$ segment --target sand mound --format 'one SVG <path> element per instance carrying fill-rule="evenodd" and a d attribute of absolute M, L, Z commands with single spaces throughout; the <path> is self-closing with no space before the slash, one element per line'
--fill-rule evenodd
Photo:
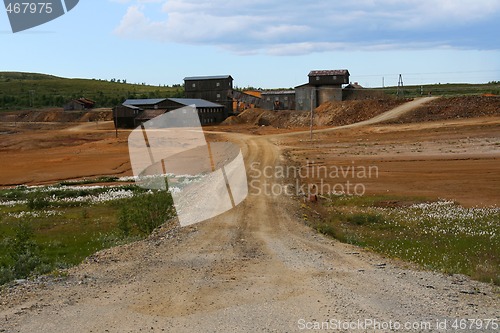
<path fill-rule="evenodd" d="M 0 115 L 0 122 L 15 122 L 13 121 L 22 122 L 58 122 L 62 123 L 69 122 L 79 122 L 100 121 L 113 120 L 111 109 L 100 109 L 88 111 L 63 111 L 59 109 L 47 109 L 45 110 L 27 110 L 12 112 L 7 112 Z"/>
<path fill-rule="evenodd" d="M 410 123 L 461 118 L 470 118 L 494 115 L 500 115 L 500 97 L 486 96 L 461 96 L 463 97 L 441 98 L 426 104 L 396 120 L 391 123 Z M 377 100 L 328 101 L 315 109 L 314 120 L 314 126 L 343 126 L 367 120 L 392 109 L 408 101 L 386 98 Z M 256 126 L 268 126 L 281 129 L 286 128 L 301 128 L 310 126 L 310 111 L 283 110 L 274 111 L 259 109 L 247 109 L 238 116 L 229 118 L 222 124 L 229 125 L 245 124 Z"/>
<path fill-rule="evenodd" d="M 488 116 L 500 116 L 500 97 L 496 96 L 462 96 L 458 97 L 440 98 L 424 105 L 396 120 L 392 121 L 392 123 L 412 123 L 433 121 L 462 118 L 472 118 Z"/>
<path fill-rule="evenodd" d="M 268 112 L 270 111 L 258 108 L 252 108 L 244 111 L 240 114 L 238 116 L 239 119 L 241 119 L 242 123 L 251 124 L 257 124 L 259 119 L 264 113 Z"/>
<path fill-rule="evenodd" d="M 315 126 L 339 126 L 353 123 L 369 119 L 379 114 L 387 111 L 405 102 L 405 101 L 390 99 L 382 100 L 349 101 L 337 102 L 328 102 L 322 105 L 315 110 L 314 121 Z M 310 126 L 310 112 L 306 111 L 284 110 L 274 111 L 259 109 L 247 109 L 238 116 L 228 118 L 222 125 L 247 124 L 257 126 L 270 126 L 276 128 L 298 128 Z"/>
<path fill-rule="evenodd" d="M 235 116 L 231 116 L 226 119 L 226 120 L 221 123 L 221 125 L 237 125 L 242 123 L 242 120 L 239 118 Z"/>

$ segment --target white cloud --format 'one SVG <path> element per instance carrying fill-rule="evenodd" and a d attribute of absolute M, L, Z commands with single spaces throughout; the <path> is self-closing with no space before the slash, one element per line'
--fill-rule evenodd
<path fill-rule="evenodd" d="M 237 1 L 219 0 L 137 0 L 109 0 L 117 2 L 127 3 L 128 9 L 115 31 L 117 35 L 126 38 L 150 39 L 166 42 L 215 45 L 238 52 L 254 52 L 274 54 L 300 54 L 341 49 L 369 49 L 397 47 L 412 48 L 449 47 L 498 49 L 497 41 L 483 38 L 481 42 L 475 40 L 472 35 L 479 31 L 484 21 L 499 22 L 500 0 L 361 0 L 354 2 L 340 2 L 328 0 L 303 1 L 293 0 L 241 0 Z M 498 26 L 491 29 L 498 31 Z"/>

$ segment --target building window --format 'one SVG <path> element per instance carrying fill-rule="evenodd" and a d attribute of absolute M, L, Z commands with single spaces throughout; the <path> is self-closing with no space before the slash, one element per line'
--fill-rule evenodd
<path fill-rule="evenodd" d="M 320 80 L 320 76 L 316 76 L 316 81 L 319 81 Z"/>
<path fill-rule="evenodd" d="M 216 87 L 220 87 L 220 82 L 217 82 L 216 85 Z"/>
<path fill-rule="evenodd" d="M 333 76 L 333 80 L 337 80 L 337 76 Z"/>
<path fill-rule="evenodd" d="M 192 86 L 192 88 L 196 88 L 196 83 L 193 83 Z"/>
<path fill-rule="evenodd" d="M 284 100 L 287 101 L 288 101 L 288 97 L 284 97 Z"/>
<path fill-rule="evenodd" d="M 217 94 L 217 98 L 220 98 L 222 96 L 219 94 Z"/>

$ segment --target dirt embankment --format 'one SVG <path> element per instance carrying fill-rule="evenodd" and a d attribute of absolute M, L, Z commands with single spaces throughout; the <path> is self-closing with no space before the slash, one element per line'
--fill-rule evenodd
<path fill-rule="evenodd" d="M 488 116 L 500 116 L 500 97 L 496 96 L 463 96 L 461 97 L 440 98 L 430 102 L 414 110 L 395 120 L 391 120 L 389 123 L 416 123 L 463 118 L 474 118 Z"/>
<path fill-rule="evenodd" d="M 351 124 L 372 118 L 401 104 L 407 101 L 391 99 L 383 99 L 379 100 L 366 100 L 362 101 L 358 100 L 354 101 L 330 102 L 325 103 L 315 109 L 314 122 L 314 126 L 339 126 Z M 276 128 L 298 128 L 310 126 L 310 112 L 306 111 L 294 111 L 290 110 L 274 111 L 259 109 L 249 109 L 237 116 L 228 118 L 222 125 L 235 125 L 242 124 L 258 126 L 270 126 Z"/>
<path fill-rule="evenodd" d="M 60 109 L 47 109 L 45 110 L 25 110 L 21 111 L 0 113 L 0 122 L 58 122 L 62 123 L 69 122 L 84 122 L 107 121 L 112 120 L 112 113 L 111 109 L 100 109 L 80 111 L 64 111 Z"/>
<path fill-rule="evenodd" d="M 414 123 L 465 118 L 474 118 L 488 116 L 500 116 L 500 97 L 490 96 L 461 96 L 463 97 L 440 98 L 425 104 L 409 112 L 395 120 L 391 120 L 386 123 Z M 378 100 L 360 100 L 336 102 L 327 102 L 315 109 L 314 126 L 319 127 L 333 127 L 347 125 L 373 118 L 406 102 L 408 100 L 385 99 Z M 310 123 L 310 112 L 304 111 L 274 111 L 259 109 L 249 109 L 237 116 L 228 118 L 222 125 L 238 125 L 267 126 L 280 129 L 309 127 Z"/>

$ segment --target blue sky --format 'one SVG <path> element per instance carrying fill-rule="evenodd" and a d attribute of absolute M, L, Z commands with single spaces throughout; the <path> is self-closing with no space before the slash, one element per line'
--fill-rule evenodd
<path fill-rule="evenodd" d="M 0 10 L 0 71 L 23 71 L 47 73 L 60 76 L 109 79 L 114 78 L 157 85 L 181 83 L 185 76 L 232 74 L 236 85 L 267 88 L 292 87 L 306 82 L 309 71 L 315 69 L 349 69 L 352 80 L 369 87 L 381 86 L 383 76 L 386 85 L 397 85 L 399 72 L 407 84 L 462 82 L 479 83 L 500 79 L 500 0 L 360 0 L 356 1 L 308 0 L 103 0 L 99 1 L 81 0 L 77 7 L 58 19 L 24 32 L 12 34 L 5 10 Z"/>

